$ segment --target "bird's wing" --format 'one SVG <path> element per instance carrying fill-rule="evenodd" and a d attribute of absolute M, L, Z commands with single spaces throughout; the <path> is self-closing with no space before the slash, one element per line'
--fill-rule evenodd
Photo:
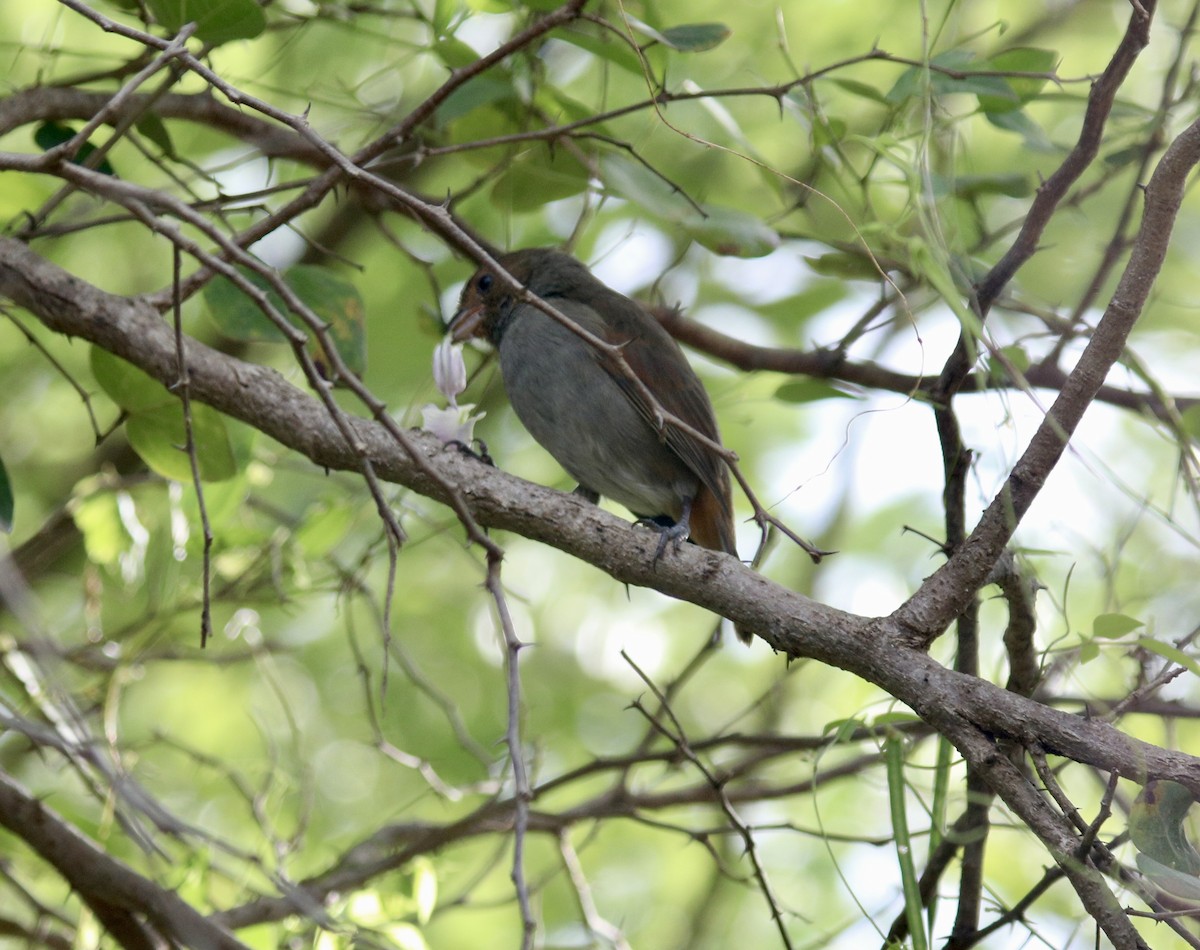
<path fill-rule="evenodd" d="M 622 347 L 622 354 L 633 372 L 655 396 L 663 408 L 719 444 L 719 436 L 712 407 L 706 392 L 675 341 L 650 314 L 628 298 L 614 292 L 603 301 L 606 320 L 601 320 L 592 306 L 560 298 L 553 301 L 562 311 L 611 343 Z M 713 451 L 692 436 L 671 425 L 665 425 L 661 437 L 708 489 L 722 514 L 720 522 L 729 522 L 732 515 L 730 485 L 726 465 Z M 657 430 L 661 426 L 653 407 L 613 361 L 597 354 L 602 365 L 648 423 Z M 722 538 L 719 547 L 728 550 L 733 540 Z M 708 500 L 696 499 L 703 508 Z"/>

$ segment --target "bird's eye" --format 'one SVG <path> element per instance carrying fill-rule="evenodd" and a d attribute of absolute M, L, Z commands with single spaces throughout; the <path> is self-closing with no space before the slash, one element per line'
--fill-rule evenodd
<path fill-rule="evenodd" d="M 494 281 L 492 274 L 482 274 L 477 281 L 477 287 L 480 292 L 485 294 L 489 292 L 493 285 Z"/>

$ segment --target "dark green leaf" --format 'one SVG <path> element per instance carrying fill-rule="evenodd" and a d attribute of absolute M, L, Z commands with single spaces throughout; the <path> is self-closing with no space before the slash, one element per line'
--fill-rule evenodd
<path fill-rule="evenodd" d="M 252 299 L 225 277 L 217 277 L 206 285 L 203 291 L 203 298 L 211 318 L 221 332 L 231 339 L 247 342 L 286 342 L 284 334 L 259 307 Z M 265 278 L 247 268 L 239 268 L 240 274 L 252 284 L 267 293 L 270 302 L 277 312 L 286 315 L 287 309 L 282 300 L 269 286 Z"/>
<path fill-rule="evenodd" d="M 667 45 L 679 51 L 688 52 L 697 52 L 712 49 L 724 42 L 731 34 L 729 28 L 720 23 L 697 23 L 671 27 L 661 31 L 660 36 Z"/>
<path fill-rule="evenodd" d="M 921 94 L 927 73 L 930 93 L 935 96 L 956 92 L 971 92 L 976 90 L 970 83 L 972 76 L 951 76 L 936 70 L 927 70 L 922 67 L 910 67 L 903 72 L 884 98 L 891 105 L 900 105 Z M 952 50 L 932 58 L 931 65 L 964 73 L 976 62 L 975 54 L 965 50 Z M 985 91 L 997 88 L 992 82 L 981 87 Z"/>
<path fill-rule="evenodd" d="M 435 115 L 439 123 L 446 124 L 470 114 L 481 107 L 505 100 L 513 98 L 514 92 L 511 80 L 505 77 L 497 77 L 486 75 L 476 77 L 454 91 L 437 109 Z"/>
<path fill-rule="evenodd" d="M 266 28 L 266 20 L 261 8 L 252 0 L 146 0 L 147 5 L 157 22 L 169 31 L 177 32 L 185 25 L 193 22 L 197 23 L 196 36 L 204 42 L 216 45 L 239 39 L 248 39 L 258 36 Z"/>
<path fill-rule="evenodd" d="M 0 531 L 11 533 L 14 521 L 14 496 L 10 480 L 2 459 L 0 459 Z"/>
<path fill-rule="evenodd" d="M 1200 875 L 1200 856 L 1187 838 L 1183 824 L 1194 800 L 1187 788 L 1175 781 L 1150 781 L 1139 794 L 1130 811 L 1129 822 L 1130 839 L 1138 850 L 1170 868 L 1193 876 Z"/>
<path fill-rule="evenodd" d="M 361 375 L 365 366 L 365 316 L 362 301 L 356 287 L 327 269 L 311 265 L 297 265 L 282 275 L 284 281 L 313 313 L 327 324 L 338 354 L 351 372 Z M 287 342 L 284 333 L 259 307 L 254 301 L 226 278 L 216 278 L 205 287 L 203 297 L 211 318 L 221 332 L 229 338 L 249 342 Z M 320 350 L 304 322 L 289 311 L 280 297 L 268 288 L 268 282 L 263 276 L 247 269 L 239 269 L 248 281 L 266 292 L 273 307 L 293 325 L 310 334 L 310 351 L 317 362 L 327 369 L 332 365 L 329 357 Z"/>
<path fill-rule="evenodd" d="M 45 122 L 34 131 L 34 142 L 46 152 L 71 140 L 76 133 L 71 127 L 54 122 Z M 115 175 L 115 170 L 107 159 L 102 159 L 93 166 L 87 159 L 96 151 L 96 146 L 86 141 L 78 150 L 72 160 L 72 164 L 85 165 L 108 175 Z"/>
<path fill-rule="evenodd" d="M 365 310 L 360 294 L 355 286 L 326 268 L 310 265 L 296 265 L 284 274 L 285 281 L 306 305 L 327 324 L 333 344 L 347 369 L 356 375 L 360 375 L 365 371 L 366 356 L 365 333 Z M 332 364 L 325 354 L 313 349 L 314 358 L 326 368 Z"/>
<path fill-rule="evenodd" d="M 135 127 L 140 133 L 160 148 L 165 155 L 172 158 L 176 157 L 172 141 L 166 126 L 157 114 L 149 112 L 142 115 L 137 121 Z"/>
<path fill-rule="evenodd" d="M 1200 442 L 1200 405 L 1194 405 L 1183 411 L 1181 415 L 1181 420 L 1184 430 L 1190 438 L 1194 441 Z"/>

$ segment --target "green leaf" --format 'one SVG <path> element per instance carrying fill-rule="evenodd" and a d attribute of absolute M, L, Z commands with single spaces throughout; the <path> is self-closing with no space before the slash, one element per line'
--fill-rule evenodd
<path fill-rule="evenodd" d="M 1187 435 L 1194 441 L 1200 442 L 1200 404 L 1189 407 L 1181 415 L 1181 420 L 1183 428 Z"/>
<path fill-rule="evenodd" d="M 348 370 L 356 375 L 362 376 L 366 364 L 365 309 L 357 287 L 328 269 L 312 265 L 296 265 L 284 273 L 284 280 L 305 304 L 326 323 L 335 349 Z M 314 339 L 310 339 L 310 350 L 317 361 L 327 367 L 332 365 L 327 355 L 321 352 Z M 299 325 L 299 317 L 292 321 Z"/>
<path fill-rule="evenodd" d="M 306 557 L 320 559 L 328 556 L 335 546 L 340 543 L 352 526 L 356 511 L 352 506 L 340 505 L 316 505 L 308 509 L 291 539 L 303 550 Z"/>
<path fill-rule="evenodd" d="M 493 205 L 503 211 L 524 212 L 536 209 L 549 202 L 581 193 L 588 187 L 589 177 L 587 170 L 571 157 L 560 151 L 553 152 L 547 159 L 545 151 L 529 153 L 511 163 L 493 186 L 490 196 Z"/>
<path fill-rule="evenodd" d="M 413 897 L 416 907 L 418 922 L 423 926 L 428 923 L 436 906 L 438 891 L 438 882 L 436 870 L 432 861 L 425 857 L 418 857 L 413 863 Z"/>
<path fill-rule="evenodd" d="M 853 95 L 881 104 L 888 104 L 889 100 L 885 94 L 875 87 L 863 82 L 851 79 L 837 78 L 829 80 L 835 85 Z"/>
<path fill-rule="evenodd" d="M 863 720 L 856 718 L 844 718 L 830 721 L 826 723 L 822 730 L 822 736 L 834 735 L 834 743 L 840 743 L 850 741 L 859 730 L 866 728 L 866 724 Z"/>
<path fill-rule="evenodd" d="M 173 158 L 177 158 L 169 132 L 161 117 L 152 112 L 146 112 L 135 122 L 135 128 L 145 137 L 160 148 L 164 155 Z"/>
<path fill-rule="evenodd" d="M 454 91 L 438 108 L 435 113 L 438 124 L 447 124 L 470 114 L 482 107 L 514 98 L 513 82 L 507 77 L 496 77 L 486 74 L 474 78 Z M 470 137 L 464 137 L 462 141 L 471 141 Z M 479 137 L 492 137 L 486 133 Z"/>
<path fill-rule="evenodd" d="M 1200 856 L 1185 835 L 1184 822 L 1194 800 L 1187 788 L 1176 782 L 1165 780 L 1158 781 L 1152 780 L 1142 789 L 1130 810 L 1129 825 L 1130 839 L 1139 851 L 1168 867 L 1192 876 L 1200 874 Z"/>
<path fill-rule="evenodd" d="M 905 804 L 904 757 L 904 746 L 902 740 L 890 737 L 884 744 L 884 752 L 888 785 L 890 811 L 895 841 L 896 854 L 901 875 L 910 943 L 914 950 L 926 950 L 928 944 L 923 917 L 923 905 L 921 901 Z"/>
<path fill-rule="evenodd" d="M 83 538 L 87 557 L 93 564 L 110 565 L 116 562 L 124 549 L 126 534 L 122 527 L 115 493 L 103 492 L 87 495 L 77 492 L 81 496 L 72 513 L 73 520 Z"/>
<path fill-rule="evenodd" d="M 253 300 L 227 278 L 219 276 L 205 286 L 202 295 L 210 316 L 217 328 L 228 338 L 245 342 L 284 342 L 286 338 L 281 330 L 266 315 Z M 239 267 L 238 272 L 251 284 L 267 293 L 271 305 L 280 313 L 286 315 L 287 309 L 282 299 L 272 290 L 264 277 L 246 267 Z"/>
<path fill-rule="evenodd" d="M 234 40 L 255 38 L 266 28 L 266 20 L 261 8 L 252 0 L 146 0 L 147 5 L 157 22 L 170 32 L 178 32 L 185 24 L 193 22 L 197 24 L 196 37 L 209 44 L 218 45 Z"/>
<path fill-rule="evenodd" d="M 999 77 L 1006 87 L 1004 94 L 996 96 L 985 94 L 978 95 L 979 106 L 987 113 L 1014 111 L 1037 97 L 1048 81 L 1045 77 Z M 1056 51 L 1031 47 L 1018 47 L 1003 52 L 991 58 L 987 65 L 990 70 L 1006 72 L 1045 73 L 1053 72 L 1059 62 L 1059 55 Z"/>
<path fill-rule="evenodd" d="M 783 384 L 776 390 L 775 397 L 785 402 L 800 404 L 832 398 L 860 399 L 858 395 L 846 392 L 823 380 L 814 378 L 791 380 Z"/>
<path fill-rule="evenodd" d="M 987 79 L 987 77 L 955 77 L 936 70 L 928 70 L 923 67 L 914 66 L 905 69 L 884 99 L 890 104 L 899 106 L 913 98 L 917 98 L 922 94 L 927 74 L 930 94 L 936 96 L 957 92 L 971 92 L 980 89 L 997 89 L 996 83 L 986 83 L 982 86 L 972 86 L 972 79 Z M 930 64 L 941 68 L 964 72 L 977 61 L 974 53 L 966 50 L 951 50 L 933 57 Z"/>
<path fill-rule="evenodd" d="M 726 207 L 705 205 L 703 216 L 693 212 L 680 222 L 688 234 L 698 243 L 717 254 L 745 258 L 763 257 L 780 247 L 779 235 L 759 218 L 746 212 Z"/>
<path fill-rule="evenodd" d="M 298 265 L 283 273 L 283 280 L 309 309 L 327 324 L 338 354 L 351 372 L 361 374 L 365 367 L 365 315 L 362 301 L 356 287 L 328 269 L 312 265 Z M 225 277 L 213 279 L 204 289 L 203 297 L 211 318 L 221 332 L 229 338 L 249 342 L 286 342 L 283 331 L 273 323 L 252 299 Z M 293 325 L 309 333 L 302 320 L 289 311 L 278 294 L 268 288 L 268 281 L 261 275 L 248 269 L 238 268 L 250 283 L 267 292 L 270 303 Z M 326 367 L 332 365 L 329 357 L 323 353 L 310 333 L 309 348 L 315 359 Z"/>
<path fill-rule="evenodd" d="M 1093 636 L 1104 639 L 1116 639 L 1138 628 L 1143 626 L 1143 622 L 1129 616 L 1117 613 L 1099 614 L 1093 621 Z"/>
<path fill-rule="evenodd" d="M 1029 196 L 1033 191 L 1033 185 L 1029 175 L 1022 173 L 1009 173 L 989 175 L 959 175 L 952 177 L 933 175 L 934 194 L 939 196 L 951 194 L 959 198 L 970 199 L 983 195 L 1001 195 L 1020 198 Z"/>
<path fill-rule="evenodd" d="M 152 410 L 178 402 L 178 398 L 170 393 L 161 383 L 133 365 L 101 348 L 93 345 L 89 354 L 91 369 L 94 377 L 103 390 L 118 406 L 129 412 Z"/>
<path fill-rule="evenodd" d="M 1008 345 L 999 351 L 1004 360 L 989 355 L 987 366 L 987 374 L 989 379 L 1000 384 L 1007 384 L 1015 381 L 1012 371 L 1023 375 L 1028 369 L 1031 362 L 1029 356 L 1022 346 L 1016 345 Z"/>
<path fill-rule="evenodd" d="M 1046 136 L 1044 131 L 1024 112 L 1019 110 L 1007 112 L 987 112 L 986 117 L 990 123 L 999 128 L 1021 135 L 1027 148 L 1041 152 L 1057 152 L 1058 150 Z"/>
<path fill-rule="evenodd" d="M 554 37 L 600 57 L 624 70 L 640 77 L 643 73 L 643 65 L 640 58 L 627 42 L 612 38 L 606 33 L 600 38 L 592 34 L 572 29 L 555 31 Z"/>
<path fill-rule="evenodd" d="M 44 151 L 48 151 L 69 141 L 76 135 L 75 130 L 69 126 L 54 122 L 45 122 L 34 131 L 34 141 Z M 72 164 L 92 166 L 88 162 L 89 157 L 96 152 L 96 146 L 85 141 L 71 160 Z M 115 169 L 105 157 L 95 164 L 94 169 L 110 176 L 115 175 Z"/>
<path fill-rule="evenodd" d="M 1177 870 L 1159 862 L 1143 853 L 1137 853 L 1134 858 L 1138 867 L 1158 888 L 1179 900 L 1190 902 L 1194 905 L 1200 904 L 1200 877 Z"/>
<path fill-rule="evenodd" d="M 10 480 L 2 459 L 0 459 L 0 531 L 11 533 L 14 521 L 14 497 Z"/>
<path fill-rule="evenodd" d="M 834 251 L 815 257 L 806 256 L 805 260 L 813 271 L 824 276 L 846 279 L 863 279 L 874 280 L 879 278 L 879 267 L 864 253 Z"/>
<path fill-rule="evenodd" d="M 173 405 L 131 414 L 126 421 L 125 428 L 130 444 L 151 469 L 164 477 L 175 481 L 190 482 L 192 478 L 190 462 L 184 447 L 186 443 L 182 406 L 177 402 Z M 217 411 L 205 405 L 193 402 L 191 406 L 192 431 L 201 478 L 206 481 L 219 481 L 233 476 L 237 469 L 224 419 Z"/>
<path fill-rule="evenodd" d="M 1200 677 L 1200 662 L 1172 645 L 1163 642 L 1150 637 L 1141 637 L 1136 641 L 1137 645 L 1146 650 L 1162 657 L 1190 671 Z"/>
<path fill-rule="evenodd" d="M 456 69 L 464 67 L 478 60 L 480 56 L 473 48 L 455 37 L 451 36 L 439 39 L 430 46 L 432 52 L 447 66 L 451 69 Z M 477 80 L 472 80 L 467 86 L 474 84 Z"/>
<path fill-rule="evenodd" d="M 741 210 L 720 206 L 695 206 L 671 183 L 656 175 L 644 166 L 621 155 L 609 153 L 600 158 L 601 175 L 608 190 L 638 205 L 642 210 L 684 230 L 693 240 L 718 254 L 743 257 L 763 257 L 781 244 L 778 234 L 758 218 Z"/>
<path fill-rule="evenodd" d="M 731 34 L 730 28 L 720 23 L 711 22 L 681 25 L 661 30 L 660 36 L 667 45 L 681 52 L 697 52 L 712 49 L 724 42 Z"/>

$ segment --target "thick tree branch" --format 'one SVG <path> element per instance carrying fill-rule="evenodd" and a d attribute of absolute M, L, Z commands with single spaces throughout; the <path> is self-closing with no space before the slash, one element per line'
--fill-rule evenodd
<path fill-rule="evenodd" d="M 1146 203 L 1142 224 L 1117 289 L 1081 357 L 999 494 L 986 510 L 971 535 L 954 554 L 892 617 L 903 630 L 909 643 L 927 646 L 960 613 L 998 561 L 1019 523 L 1060 458 L 1075 428 L 1123 351 L 1127 338 L 1143 309 L 1163 263 L 1188 176 L 1200 158 L 1200 123 L 1195 123 L 1182 132 L 1164 154 L 1146 189 Z"/>
<path fill-rule="evenodd" d="M 1200 759 L 1132 739 L 1107 724 L 1060 712 L 979 679 L 949 671 L 920 651 L 905 647 L 896 619 L 859 617 L 813 601 L 751 571 L 734 558 L 690 546 L 655 563 L 656 537 L 570 494 L 538 486 L 482 464 L 421 433 L 410 433 L 411 442 L 426 458 L 427 466 L 417 465 L 380 424 L 354 418 L 355 435 L 380 476 L 444 503 L 460 492 L 481 524 L 514 532 L 552 546 L 601 568 L 618 581 L 650 588 L 697 604 L 757 631 L 772 647 L 793 657 L 809 657 L 849 671 L 883 688 L 925 717 L 937 708 L 994 736 L 1039 740 L 1047 750 L 1138 780 L 1172 777 L 1200 795 Z M 127 360 L 169 386 L 177 373 L 173 332 L 152 307 L 141 301 L 108 294 L 47 262 L 18 241 L 0 238 L 0 290 L 56 331 L 87 340 Z M 285 381 L 276 371 L 228 357 L 193 340 L 184 340 L 193 398 L 251 425 L 325 468 L 356 471 L 361 462 L 319 402 Z"/>
<path fill-rule="evenodd" d="M 205 918 L 172 891 L 153 882 L 114 859 L 0 771 L 0 824 L 24 841 L 61 874 L 123 946 L 136 948 L 160 946 L 162 941 L 199 950 L 246 950 L 245 946 L 221 926 Z"/>

